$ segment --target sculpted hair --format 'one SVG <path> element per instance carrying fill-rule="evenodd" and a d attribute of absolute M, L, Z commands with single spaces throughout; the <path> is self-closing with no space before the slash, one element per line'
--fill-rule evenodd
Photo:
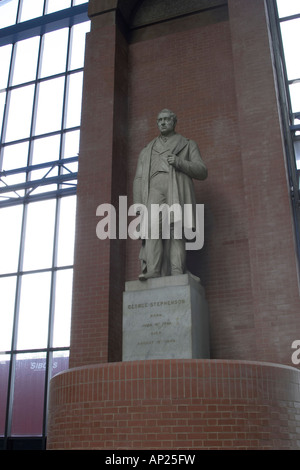
<path fill-rule="evenodd" d="M 177 116 L 174 112 L 169 109 L 165 108 L 166 109 L 162 109 L 158 114 L 158 116 L 162 113 L 169 113 L 171 118 L 172 118 L 175 126 L 177 123 Z"/>

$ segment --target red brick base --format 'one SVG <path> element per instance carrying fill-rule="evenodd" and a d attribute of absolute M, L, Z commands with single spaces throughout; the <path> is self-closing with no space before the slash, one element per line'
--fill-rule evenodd
<path fill-rule="evenodd" d="M 71 369 L 54 377 L 51 384 L 49 410 L 48 449 L 165 449 L 300 449 L 300 371 L 294 368 L 267 363 L 220 360 L 160 360 L 102 364 Z"/>

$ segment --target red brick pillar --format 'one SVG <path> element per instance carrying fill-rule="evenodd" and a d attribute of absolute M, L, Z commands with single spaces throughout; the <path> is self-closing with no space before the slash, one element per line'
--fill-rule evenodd
<path fill-rule="evenodd" d="M 125 156 L 127 111 L 127 45 L 117 25 L 115 1 L 103 2 L 90 2 L 89 11 L 91 22 L 91 30 L 87 39 L 83 99 L 81 141 L 79 162 L 77 216 L 75 254 L 71 340 L 70 367 L 121 360 L 122 310 L 122 293 L 124 289 L 125 248 L 123 240 L 99 240 L 96 235 L 96 227 L 99 220 L 96 216 L 97 207 L 104 203 L 109 203 L 117 207 L 119 195 L 126 195 L 126 160 Z M 107 7 L 107 11 L 103 11 L 104 2 Z"/>
<path fill-rule="evenodd" d="M 228 0 L 237 106 L 245 198 L 244 212 L 247 216 L 249 256 L 251 273 L 251 285 L 253 304 L 253 324 L 256 340 L 252 347 L 251 357 L 273 362 L 291 364 L 291 345 L 299 330 L 299 315 L 294 313 L 300 310 L 298 280 L 293 221 L 284 152 L 283 139 L 277 95 L 276 82 L 265 1 L 259 0 Z"/>

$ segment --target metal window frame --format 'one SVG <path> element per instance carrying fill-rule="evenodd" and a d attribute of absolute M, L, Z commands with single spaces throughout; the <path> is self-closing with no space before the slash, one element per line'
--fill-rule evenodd
<path fill-rule="evenodd" d="M 281 31 L 281 23 L 295 19 L 300 18 L 300 14 L 291 15 L 286 17 L 279 17 L 278 9 L 276 0 L 266 0 L 270 33 L 273 47 L 274 64 L 276 73 L 278 96 L 284 140 L 284 144 L 286 159 L 286 164 L 288 173 L 291 205 L 293 215 L 296 252 L 298 263 L 298 278 L 300 281 L 300 195 L 299 186 L 300 172 L 297 170 L 294 143 L 298 139 L 295 132 L 300 131 L 300 125 L 294 123 L 295 115 L 293 112 L 289 87 L 295 80 L 300 81 L 300 79 L 289 80 L 286 65 L 284 47 Z"/>
<path fill-rule="evenodd" d="M 51 32 L 66 27 L 71 27 L 77 24 L 88 20 L 87 14 L 88 8 L 88 2 L 80 5 L 75 6 L 49 14 L 44 14 L 43 16 L 19 23 L 0 29 L 0 46 L 2 46 L 33 37 L 34 36 L 40 36 L 46 33 Z"/>
<path fill-rule="evenodd" d="M 29 83 L 23 83 L 13 86 L 11 84 L 13 70 L 14 50 L 12 50 L 6 91 L 7 95 L 11 90 L 34 83 L 35 91 L 31 121 L 31 128 L 29 137 L 11 142 L 0 143 L 0 153 L 7 146 L 23 142 L 28 142 L 28 166 L 7 171 L 0 171 L 0 181 L 4 182 L 4 187 L 0 187 L 0 210 L 18 204 L 22 204 L 23 208 L 19 250 L 19 262 L 17 272 L 1 274 L 0 278 L 12 276 L 16 276 L 16 288 L 11 347 L 10 351 L 0 351 L 9 361 L 5 425 L 4 435 L 1 439 L 4 449 L 9 449 L 12 438 L 17 440 L 18 436 L 11 436 L 14 390 L 14 380 L 17 355 L 27 353 L 38 353 L 45 354 L 46 360 L 44 388 L 43 422 L 40 436 L 26 436 L 26 439 L 46 439 L 47 431 L 47 418 L 48 392 L 53 356 L 55 352 L 69 351 L 69 347 L 53 347 L 54 309 L 54 297 L 57 273 L 63 270 L 72 269 L 74 265 L 68 266 L 57 266 L 58 233 L 59 229 L 60 211 L 62 198 L 76 195 L 77 172 L 71 170 L 68 166 L 78 162 L 78 155 L 70 158 L 61 158 L 63 142 L 67 132 L 80 131 L 80 126 L 64 128 L 69 78 L 72 74 L 83 71 L 83 68 L 69 71 L 68 62 L 70 57 L 71 31 L 72 26 L 89 20 L 88 15 L 88 2 L 63 10 L 49 14 L 5 28 L 0 29 L 0 47 L 11 43 L 14 49 L 16 42 L 36 36 L 40 36 L 38 59 L 40 61 L 42 54 L 42 36 L 46 33 L 68 27 L 69 32 L 65 71 L 59 74 L 48 77 L 39 78 L 39 65 L 38 61 L 35 80 Z M 22 280 L 24 275 L 45 272 L 51 273 L 47 347 L 40 349 L 28 349 L 22 350 L 17 348 L 17 339 L 21 286 Z M 56 204 L 55 211 L 55 223 L 53 240 L 52 263 L 50 268 L 27 271 L 23 271 L 23 260 L 28 204 L 46 199 L 54 199 Z M 61 128 L 57 131 L 39 135 L 34 135 L 34 122 L 39 84 L 46 80 L 53 79 L 61 76 L 65 76 L 62 119 L 61 118 Z M 59 160 L 51 161 L 42 164 L 32 165 L 32 146 L 35 140 L 55 135 L 60 135 Z M 5 177 L 22 173 L 26 176 L 24 183 L 5 186 Z M 56 184 L 56 190 L 51 190 L 32 195 L 33 188 L 51 185 Z M 17 190 L 26 191 L 24 196 L 7 197 L 8 193 Z M 45 169 L 45 175 L 41 178 L 32 179 L 34 171 Z M 4 112 L 2 138 L 5 133 L 7 110 L 7 103 Z M 55 168 L 59 169 L 57 176 L 50 177 L 49 172 Z M 44 13 L 45 13 L 48 0 L 44 0 Z M 18 19 L 20 14 L 20 7 L 22 0 L 20 0 L 18 8 Z M 64 168 L 67 172 L 63 173 Z"/>

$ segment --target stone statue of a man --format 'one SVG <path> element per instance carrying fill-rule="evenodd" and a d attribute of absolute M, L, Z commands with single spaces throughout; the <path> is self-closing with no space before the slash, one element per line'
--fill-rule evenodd
<path fill-rule="evenodd" d="M 184 274 L 186 267 L 185 238 L 174 236 L 175 217 L 169 218 L 170 236 L 163 238 L 162 233 L 163 214 L 160 214 L 158 231 L 160 235 L 155 237 L 151 236 L 153 232 L 154 217 L 151 217 L 155 207 L 166 205 L 170 208 L 174 205 L 183 209 L 185 205 L 189 205 L 192 209 L 186 221 L 183 216 L 179 223 L 183 225 L 189 224 L 191 229 L 195 229 L 195 197 L 192 179 L 203 180 L 207 177 L 207 169 L 201 157 L 197 144 L 175 132 L 177 117 L 173 112 L 165 108 L 158 114 L 157 123 L 160 135 L 149 143 L 142 151 L 139 156 L 133 188 L 134 205 L 147 208 L 148 231 L 142 242 L 140 256 L 142 267 L 142 272 L 138 278 L 142 280 L 169 275 Z M 185 212 L 182 210 L 181 215 Z"/>

